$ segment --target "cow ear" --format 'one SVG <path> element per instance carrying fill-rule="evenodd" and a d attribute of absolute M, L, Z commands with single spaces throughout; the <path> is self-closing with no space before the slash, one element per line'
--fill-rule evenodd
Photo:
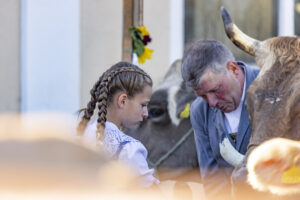
<path fill-rule="evenodd" d="M 190 110 L 190 106 L 192 102 L 193 102 L 196 97 L 192 89 L 193 88 L 188 87 L 183 83 L 182 82 L 181 89 L 176 96 L 177 107 L 176 110 L 176 116 L 179 118 L 189 118 Z"/>
<path fill-rule="evenodd" d="M 248 182 L 255 188 L 262 191 L 269 191 L 275 194 L 285 195 L 295 193 L 300 193 L 300 158 L 299 154 L 300 146 L 298 142 L 293 141 L 281 138 L 274 138 L 263 143 L 254 149 L 250 154 L 247 161 L 248 178 Z"/>

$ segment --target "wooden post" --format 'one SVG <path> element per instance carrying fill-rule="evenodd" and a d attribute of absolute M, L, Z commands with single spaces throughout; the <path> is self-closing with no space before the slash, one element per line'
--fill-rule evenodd
<path fill-rule="evenodd" d="M 134 22 L 134 26 L 143 26 L 143 0 L 134 0 L 134 17 L 133 15 Z"/>
<path fill-rule="evenodd" d="M 129 29 L 133 26 L 133 4 L 134 0 L 123 0 L 123 31 L 122 50 L 122 61 L 132 62 L 132 40 L 131 38 Z"/>
<path fill-rule="evenodd" d="M 143 0 L 123 0 L 123 28 L 122 55 L 122 59 L 123 61 L 132 62 L 132 40 L 131 38 L 129 29 L 133 26 L 143 26 Z"/>

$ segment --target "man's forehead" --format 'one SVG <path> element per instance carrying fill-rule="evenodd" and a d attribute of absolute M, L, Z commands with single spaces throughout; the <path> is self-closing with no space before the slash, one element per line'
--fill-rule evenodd
<path fill-rule="evenodd" d="M 199 80 L 197 89 L 204 90 L 205 90 L 210 87 L 214 86 L 218 81 L 219 83 L 220 77 L 221 79 L 222 74 L 217 74 L 211 71 L 207 71 Z"/>

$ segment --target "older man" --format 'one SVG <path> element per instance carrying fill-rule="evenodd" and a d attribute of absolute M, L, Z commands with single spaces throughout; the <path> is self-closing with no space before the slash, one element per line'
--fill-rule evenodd
<path fill-rule="evenodd" d="M 240 62 L 236 62 L 234 57 L 230 51 L 220 42 L 213 40 L 203 40 L 193 43 L 185 52 L 182 64 L 182 76 L 187 85 L 191 86 L 194 90 L 198 98 L 192 103 L 190 116 L 195 135 L 195 139 L 201 175 L 205 190 L 208 199 L 229 199 L 231 193 L 230 178 L 234 165 L 237 165 L 238 155 L 246 153 L 247 147 L 251 133 L 251 128 L 249 122 L 248 112 L 244 103 L 245 102 L 246 90 L 259 73 L 258 69 L 251 68 Z"/>

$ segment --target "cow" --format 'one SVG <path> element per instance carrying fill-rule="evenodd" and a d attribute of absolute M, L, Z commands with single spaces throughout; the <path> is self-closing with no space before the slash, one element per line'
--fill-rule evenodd
<path fill-rule="evenodd" d="M 194 140 L 193 132 L 189 118 L 189 106 L 196 97 L 191 88 L 189 88 L 185 85 L 181 76 L 181 60 L 176 60 L 171 66 L 160 83 L 159 83 L 155 89 L 148 105 L 148 119 L 144 120 L 138 128 L 134 130 L 126 130 L 125 132 L 129 135 L 139 140 L 144 144 L 148 151 L 148 162 L 151 167 L 155 168 L 160 180 L 165 180 L 182 178 L 191 181 L 200 182 L 200 176 L 198 166 L 197 155 Z"/>
<path fill-rule="evenodd" d="M 260 41 L 250 37 L 241 31 L 233 22 L 230 16 L 223 6 L 221 10 L 225 31 L 228 37 L 235 45 L 255 58 L 257 64 L 261 70 L 259 74 L 250 86 L 247 91 L 246 105 L 248 110 L 252 132 L 247 152 L 244 158 L 235 168 L 232 175 L 233 184 L 242 177 L 247 174 L 246 164 L 249 155 L 253 149 L 265 141 L 277 137 L 287 138 L 293 140 L 300 140 L 300 37 L 276 37 Z"/>

